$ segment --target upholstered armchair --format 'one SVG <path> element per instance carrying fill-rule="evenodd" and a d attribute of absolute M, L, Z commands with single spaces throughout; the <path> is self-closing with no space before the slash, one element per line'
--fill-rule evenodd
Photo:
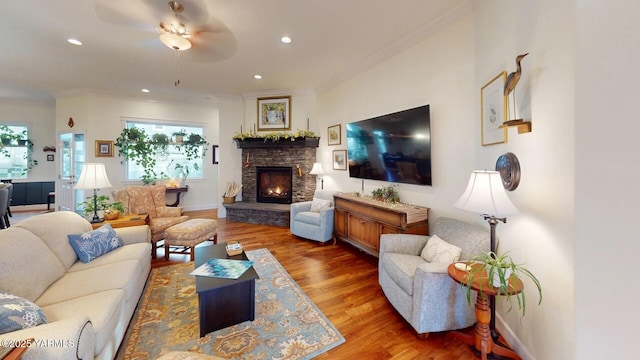
<path fill-rule="evenodd" d="M 308 239 L 318 241 L 324 243 L 332 238 L 333 231 L 334 209 L 333 199 L 334 191 L 316 190 L 313 201 L 300 202 L 291 204 L 290 211 L 290 230 L 291 234 Z"/>
<path fill-rule="evenodd" d="M 165 238 L 165 230 L 170 227 L 177 224 L 188 220 L 188 216 L 181 215 L 183 210 L 181 207 L 167 207 L 165 198 L 166 188 L 164 185 L 156 185 L 152 186 L 131 186 L 121 190 L 113 191 L 112 195 L 116 202 L 121 202 L 129 214 L 140 214 L 147 213 L 149 216 L 149 224 L 152 236 L 151 240 L 152 244 L 152 257 L 156 259 L 156 254 L 157 242 Z"/>
<path fill-rule="evenodd" d="M 422 257 L 423 250 L 432 237 L 436 235 L 445 242 L 459 248 L 459 260 L 464 261 L 480 253 L 489 252 L 490 241 L 488 229 L 450 218 L 440 217 L 430 224 L 431 236 L 400 234 L 383 234 L 380 239 L 379 264 L 379 283 L 385 295 L 391 304 L 410 325 L 420 334 L 459 329 L 473 325 L 476 320 L 474 311 L 475 293 L 470 306 L 467 302 L 466 290 L 448 275 L 447 268 L 451 261 L 437 262 L 429 262 Z M 438 240 L 434 237 L 434 244 Z"/>

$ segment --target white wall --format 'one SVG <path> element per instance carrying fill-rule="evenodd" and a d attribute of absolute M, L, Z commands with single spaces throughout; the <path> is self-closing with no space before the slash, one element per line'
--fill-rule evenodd
<path fill-rule="evenodd" d="M 47 181 L 54 181 L 56 178 L 56 162 L 48 162 L 46 154 L 54 154 L 56 158 L 58 153 L 43 152 L 43 146 L 56 146 L 55 127 L 55 109 L 53 105 L 49 104 L 25 103 L 0 103 L 0 123 L 9 124 L 23 125 L 28 127 L 30 139 L 34 142 L 33 153 L 33 159 L 38 161 L 38 165 L 34 167 L 28 174 L 28 178 L 24 180 L 16 180 L 16 182 Z"/>
<path fill-rule="evenodd" d="M 640 287 L 634 276 L 638 274 L 638 260 L 640 233 L 640 187 L 637 180 L 640 175 L 638 155 L 640 151 L 638 112 L 638 98 L 640 94 L 640 72 L 637 67 L 640 56 L 640 38 L 637 27 L 640 16 L 640 3 L 636 1 L 593 0 L 577 2 L 576 130 L 576 229 L 575 256 L 577 337 L 575 342 L 577 359 L 638 359 L 637 338 L 637 326 L 640 322 Z"/>
<path fill-rule="evenodd" d="M 361 191 L 362 180 L 349 178 L 348 171 L 334 170 L 331 159 L 333 150 L 346 150 L 345 124 L 375 116 L 429 104 L 431 114 L 433 187 L 399 184 L 398 189 L 402 200 L 431 208 L 430 216 L 453 215 L 460 218 L 475 218 L 470 214 L 461 212 L 452 206 L 464 190 L 470 173 L 474 166 L 474 144 L 479 141 L 475 133 L 474 99 L 476 91 L 474 87 L 473 40 L 473 16 L 468 16 L 463 19 L 383 63 L 369 69 L 333 88 L 318 94 L 317 108 L 321 138 L 318 158 L 326 173 L 324 180 L 325 189 L 334 189 L 344 191 Z M 342 145 L 327 146 L 327 127 L 342 124 Z M 365 194 L 387 183 L 378 181 L 365 180 Z"/>
<path fill-rule="evenodd" d="M 237 149 L 237 145 L 232 138 L 239 130 L 240 124 L 243 124 L 244 116 L 244 101 L 239 98 L 220 98 L 218 102 L 220 127 L 219 132 L 219 150 L 220 154 L 219 159 L 220 165 L 215 165 L 219 170 L 219 177 L 218 181 L 219 185 L 218 196 L 217 200 L 220 200 L 226 189 L 227 182 L 236 182 L 238 185 L 242 183 L 241 175 L 243 162 L 241 158 L 241 149 Z M 224 206 L 218 206 L 218 218 L 226 218 L 226 210 Z M 242 199 L 241 192 L 237 197 L 238 202 Z"/>
<path fill-rule="evenodd" d="M 476 144 L 476 167 L 494 169 L 496 160 L 502 153 L 513 152 L 518 156 L 522 170 L 522 179 L 519 187 L 508 195 L 521 214 L 510 218 L 507 223 L 498 225 L 501 253 L 508 251 L 516 262 L 523 263 L 538 277 L 543 287 L 543 302 L 541 306 L 536 305 L 538 298 L 533 284 L 526 282 L 527 312 L 522 320 L 516 310 L 507 313 L 508 304 L 499 303 L 498 313 L 504 321 L 499 328 L 518 339 L 513 342 L 519 354 L 528 359 L 575 359 L 575 349 L 572 345 L 576 330 L 574 309 L 575 297 L 574 270 L 575 224 L 575 118 L 575 25 L 574 4 L 570 1 L 557 2 L 552 0 L 529 1 L 488 0 L 477 3 L 475 28 L 476 70 L 475 88 L 479 89 L 500 71 L 516 71 L 515 58 L 518 54 L 531 53 L 522 61 L 523 74 L 516 91 L 519 117 L 532 121 L 532 133 L 518 135 L 515 129 L 509 129 L 508 143 L 483 147 Z M 480 103 L 479 93 L 475 98 L 475 104 Z"/>
<path fill-rule="evenodd" d="M 100 162 L 105 163 L 113 189 L 108 189 L 100 192 L 106 194 L 110 194 L 111 190 L 121 188 L 131 184 L 125 180 L 125 168 L 120 162 L 124 159 L 117 156 L 118 149 L 114 148 L 114 158 L 95 157 L 94 146 L 95 140 L 116 140 L 124 126 L 123 120 L 129 118 L 150 119 L 177 122 L 184 122 L 204 126 L 206 140 L 211 144 L 220 144 L 218 107 L 214 103 L 210 106 L 162 102 L 151 102 L 139 100 L 95 95 L 84 96 L 62 97 L 56 100 L 56 128 L 57 132 L 70 130 L 67 124 L 69 117 L 73 117 L 75 124 L 72 130 L 82 131 L 86 133 L 88 155 L 86 162 Z M 218 193 L 218 165 L 212 165 L 211 145 L 210 144 L 204 162 L 204 180 L 194 179 L 188 181 L 189 189 L 188 193 L 182 195 L 181 205 L 187 210 L 211 209 L 218 207 L 220 197 Z"/>

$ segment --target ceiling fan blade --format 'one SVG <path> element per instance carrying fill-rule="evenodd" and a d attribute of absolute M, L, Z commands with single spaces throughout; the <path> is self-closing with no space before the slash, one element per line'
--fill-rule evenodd
<path fill-rule="evenodd" d="M 126 7 L 121 5 L 123 3 L 104 0 L 97 0 L 94 5 L 97 17 L 104 22 L 138 28 L 149 29 L 151 25 L 155 23 L 156 19 L 150 10 L 147 4 L 140 2 L 128 2 Z"/>
<path fill-rule="evenodd" d="M 193 36 L 189 39 L 192 43 L 192 48 L 184 52 L 184 56 L 195 62 L 218 62 L 229 58 L 235 54 L 237 50 L 237 42 L 234 35 L 228 31 L 226 32 L 201 32 Z"/>

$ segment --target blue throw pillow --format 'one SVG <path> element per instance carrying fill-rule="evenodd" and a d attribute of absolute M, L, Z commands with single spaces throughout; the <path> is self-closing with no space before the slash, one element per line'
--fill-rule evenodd
<path fill-rule="evenodd" d="M 47 322 L 46 316 L 38 306 L 32 302 L 26 299 L 4 292 L 0 292 L 0 334 L 2 334 L 19 330 L 34 327 Z"/>
<path fill-rule="evenodd" d="M 82 263 L 87 263 L 102 255 L 103 255 L 123 245 L 121 240 L 114 231 L 110 224 L 107 223 L 99 228 L 92 231 L 76 235 L 68 235 L 68 238 L 71 245 Z"/>

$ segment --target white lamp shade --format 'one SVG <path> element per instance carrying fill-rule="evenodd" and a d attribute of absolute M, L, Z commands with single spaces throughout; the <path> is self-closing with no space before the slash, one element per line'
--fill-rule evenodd
<path fill-rule="evenodd" d="M 183 37 L 179 35 L 172 33 L 162 33 L 159 37 L 163 44 L 170 48 L 178 51 L 182 51 L 191 48 L 191 42 Z"/>
<path fill-rule="evenodd" d="M 324 174 L 324 172 L 321 163 L 314 163 L 312 168 L 309 174 L 314 175 L 320 175 Z"/>
<path fill-rule="evenodd" d="M 454 206 L 472 212 L 484 215 L 499 217 L 506 217 L 512 215 L 518 214 L 518 210 L 509 199 L 503 185 L 500 173 L 496 171 L 482 171 L 478 170 L 472 172 L 466 189 L 462 196 L 458 199 Z"/>
<path fill-rule="evenodd" d="M 106 173 L 105 165 L 101 163 L 85 163 L 84 165 L 79 179 L 75 186 L 76 189 L 101 189 L 113 187 L 111 183 L 110 183 Z"/>

